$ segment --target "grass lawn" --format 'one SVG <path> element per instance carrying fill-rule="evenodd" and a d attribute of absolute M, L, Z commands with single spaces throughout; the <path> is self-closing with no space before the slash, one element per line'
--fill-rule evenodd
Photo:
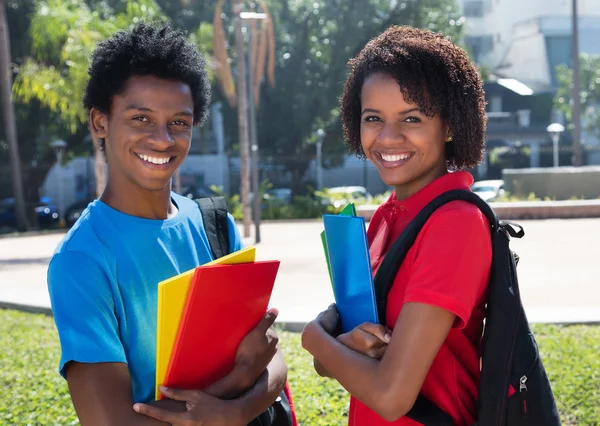
<path fill-rule="evenodd" d="M 0 425 L 78 425 L 69 397 L 66 382 L 57 374 L 57 362 L 60 354 L 57 336 L 52 319 L 42 315 L 29 314 L 0 309 L 0 387 L 2 394 L 0 401 Z M 600 425 L 600 326 L 574 326 L 570 327 L 536 326 L 535 331 L 562 415 L 565 426 L 585 426 Z M 293 387 L 300 424 L 308 426 L 334 426 L 346 424 L 348 398 L 342 388 L 331 381 L 320 379 L 313 371 L 310 357 L 300 349 L 300 335 L 293 333 L 282 332 L 281 336 L 290 370 L 289 377 Z"/>

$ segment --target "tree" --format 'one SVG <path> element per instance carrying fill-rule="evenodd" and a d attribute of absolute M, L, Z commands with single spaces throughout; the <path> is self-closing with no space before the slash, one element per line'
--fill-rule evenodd
<path fill-rule="evenodd" d="M 69 0 L 46 0 L 37 3 L 30 26 L 30 33 L 32 41 L 32 55 L 22 64 L 15 83 L 14 94 L 22 102 L 38 101 L 58 116 L 65 127 L 74 135 L 87 121 L 87 114 L 81 101 L 88 79 L 87 70 L 89 58 L 97 43 L 102 40 L 138 21 L 167 21 L 165 15 L 154 0 L 121 1 Z M 95 155 L 96 195 L 100 195 L 106 183 L 106 166 L 103 152 L 99 148 L 99 141 L 92 138 Z M 190 34 L 190 39 L 198 44 L 201 50 L 206 51 L 212 40 L 211 36 L 212 30 L 210 24 L 203 24 Z"/>
<path fill-rule="evenodd" d="M 15 210 L 17 222 L 17 227 L 19 231 L 24 231 L 28 229 L 28 223 L 25 206 L 25 200 L 22 181 L 21 166 L 17 136 L 16 123 L 11 93 L 12 83 L 12 72 L 11 67 L 12 59 L 10 51 L 8 24 L 6 16 L 5 0 L 0 0 L 0 84 L 2 109 L 4 113 L 4 124 L 7 142 L 8 142 L 12 175 L 13 191 L 15 202 Z"/>
<path fill-rule="evenodd" d="M 265 66 L 268 57 L 268 75 L 272 86 L 274 82 L 274 65 L 275 41 L 270 16 L 264 0 L 259 1 L 262 12 L 267 15 L 267 19 L 262 21 L 260 34 L 256 34 L 257 23 L 254 19 L 249 22 L 249 26 L 252 37 L 252 45 L 250 49 L 252 56 L 246 65 L 246 50 L 242 28 L 244 24 L 240 15 L 244 7 L 244 0 L 231 0 L 234 19 L 234 30 L 235 50 L 237 58 L 237 98 L 236 94 L 236 84 L 232 75 L 229 56 L 226 45 L 226 34 L 224 30 L 222 19 L 222 8 L 225 0 L 218 0 L 215 10 L 213 23 L 214 33 L 214 45 L 213 50 L 215 62 L 215 74 L 225 97 L 231 107 L 237 106 L 237 112 L 240 165 L 240 189 L 243 212 L 243 227 L 244 237 L 248 237 L 250 233 L 250 184 L 249 151 L 248 94 L 248 89 L 253 91 L 255 104 L 258 105 L 260 98 L 260 87 L 265 71 Z M 249 89 L 247 75 L 252 75 L 253 81 L 249 82 Z M 247 74 L 247 67 L 253 70 L 253 74 Z"/>
<path fill-rule="evenodd" d="M 320 128 L 326 131 L 323 149 L 327 159 L 326 166 L 333 166 L 340 163 L 344 149 L 341 139 L 341 125 L 339 121 L 339 100 L 346 74 L 346 64 L 349 58 L 357 54 L 367 41 L 393 24 L 421 27 L 444 33 L 456 42 L 460 42 L 463 32 L 463 19 L 454 0 L 289 0 L 283 1 L 271 0 L 267 2 L 273 20 L 275 39 L 275 79 L 278 85 L 266 88 L 262 93 L 257 118 L 258 139 L 263 158 L 271 157 L 291 171 L 294 192 L 298 193 L 304 189 L 303 178 L 310 162 L 315 156 L 316 131 Z M 226 124 L 235 120 L 232 110 L 225 115 Z M 235 135 L 229 134 L 230 138 L 236 140 Z M 225 125 L 228 131 L 233 126 Z"/>
<path fill-rule="evenodd" d="M 582 54 L 580 57 L 580 74 L 581 90 L 580 95 L 583 127 L 586 132 L 600 137 L 600 55 L 594 55 Z M 572 130 L 574 126 L 572 120 L 572 101 L 573 71 L 565 65 L 561 65 L 557 67 L 557 79 L 559 83 L 559 87 L 554 100 L 554 103 L 557 110 L 565 114 L 567 122 L 567 128 Z"/>

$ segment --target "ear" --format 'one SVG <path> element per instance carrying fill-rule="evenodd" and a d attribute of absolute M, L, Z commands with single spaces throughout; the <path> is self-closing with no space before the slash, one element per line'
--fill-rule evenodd
<path fill-rule="evenodd" d="M 446 124 L 445 127 L 445 131 L 446 137 L 445 142 L 448 143 L 453 141 L 453 137 L 452 132 L 449 126 L 449 125 Z"/>
<path fill-rule="evenodd" d="M 91 108 L 89 116 L 90 124 L 90 128 L 95 137 L 102 139 L 106 139 L 108 134 L 108 118 L 106 114 L 95 108 Z"/>

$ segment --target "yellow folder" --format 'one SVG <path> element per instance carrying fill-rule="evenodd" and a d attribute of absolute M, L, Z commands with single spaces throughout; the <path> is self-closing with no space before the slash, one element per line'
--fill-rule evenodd
<path fill-rule="evenodd" d="M 156 378 L 155 399 L 160 399 L 159 386 L 163 384 L 172 352 L 195 269 L 195 268 L 159 283 L 158 290 L 157 332 L 156 345 Z M 251 263 L 255 261 L 255 247 L 247 247 L 208 263 L 205 265 L 222 264 L 232 264 Z"/>

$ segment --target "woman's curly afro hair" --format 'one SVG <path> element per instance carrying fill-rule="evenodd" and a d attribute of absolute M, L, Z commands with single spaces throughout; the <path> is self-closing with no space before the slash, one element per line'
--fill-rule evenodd
<path fill-rule="evenodd" d="M 363 83 L 369 75 L 380 72 L 387 73 L 397 81 L 407 102 L 417 104 L 427 116 L 440 115 L 448 125 L 453 141 L 446 144 L 446 160 L 449 168 L 455 170 L 474 167 L 482 161 L 485 144 L 485 134 L 486 122 L 484 93 L 480 77 L 465 51 L 452 43 L 442 35 L 426 30 L 403 26 L 393 26 L 367 44 L 358 55 L 349 61 L 350 72 L 344 87 L 341 103 L 341 116 L 345 141 L 352 151 L 360 157 L 365 157 L 360 138 L 361 101 L 360 96 Z"/>
<path fill-rule="evenodd" d="M 183 32 L 173 30 L 166 24 L 157 24 L 141 23 L 128 30 L 119 31 L 109 38 L 99 43 L 92 55 L 88 73 L 90 77 L 83 97 L 83 104 L 88 110 L 95 108 L 109 115 L 113 97 L 124 92 L 128 81 L 133 76 L 145 76 L 150 75 L 167 80 L 181 81 L 190 87 L 194 106 L 193 118 L 195 125 L 201 125 L 205 120 L 210 102 L 210 85 L 207 74 L 205 60 L 196 47 L 188 41 Z"/>

